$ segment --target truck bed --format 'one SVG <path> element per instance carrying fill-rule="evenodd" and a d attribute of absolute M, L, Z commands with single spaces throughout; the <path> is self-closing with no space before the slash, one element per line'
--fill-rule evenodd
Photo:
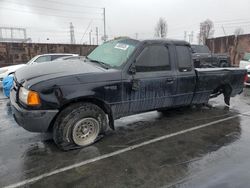
<path fill-rule="evenodd" d="M 246 73 L 246 69 L 236 68 L 197 68 L 195 69 L 196 75 L 196 86 L 194 94 L 193 103 L 199 103 L 200 100 L 204 97 L 208 99 L 212 97 L 218 96 L 220 94 L 225 94 L 225 88 L 227 88 L 227 90 L 231 90 L 230 93 L 230 97 L 233 97 L 238 94 L 242 92 L 242 88 L 244 87 L 244 78 Z"/>

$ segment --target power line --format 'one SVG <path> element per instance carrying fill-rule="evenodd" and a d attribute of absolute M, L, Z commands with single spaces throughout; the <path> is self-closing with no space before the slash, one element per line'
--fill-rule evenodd
<path fill-rule="evenodd" d="M 102 15 L 102 13 L 100 12 L 96 13 L 98 12 L 89 12 L 83 11 L 85 12 L 81 11 L 76 11 L 68 10 L 53 8 L 42 6 L 35 6 L 30 4 L 26 4 L 10 1 L 8 1 L 8 2 L 19 5 L 23 6 L 27 6 L 41 9 L 51 10 L 55 11 L 66 12 L 80 14 L 97 14 Z"/>
<path fill-rule="evenodd" d="M 45 16 L 56 17 L 75 19 L 79 19 L 80 20 L 85 19 L 89 19 L 102 20 L 101 18 L 97 18 L 83 17 L 79 17 L 65 16 L 50 14 L 41 13 L 37 12 L 36 13 L 28 11 L 16 9 L 11 8 L 7 7 L 0 6 L 0 8 L 6 9 L 17 12 L 32 14 L 37 14 Z"/>
<path fill-rule="evenodd" d="M 49 3 L 53 3 L 63 5 L 71 6 L 76 7 L 76 6 L 79 7 L 87 8 L 92 9 L 103 9 L 103 7 L 88 6 L 83 5 L 79 4 L 74 4 L 70 3 L 60 2 L 52 0 L 41 0 L 44 2 L 45 1 Z"/>
<path fill-rule="evenodd" d="M 220 24 L 221 26 L 221 24 L 225 25 L 230 24 L 245 23 L 249 23 L 250 21 L 249 19 L 235 19 L 231 20 L 226 20 L 214 21 L 212 22 L 216 25 Z M 172 29 L 176 30 L 184 28 L 186 28 L 194 26 L 199 26 L 200 22 L 198 22 L 188 25 L 175 25 L 175 26 L 170 28 L 172 31 Z"/>
<path fill-rule="evenodd" d="M 81 41 L 80 39 L 80 43 L 82 43 L 82 41 L 87 32 L 93 21 L 94 20 L 91 20 L 84 33 L 82 36 Z"/>
<path fill-rule="evenodd" d="M 230 25 L 228 26 L 232 25 L 236 25 L 245 24 L 249 24 L 250 22 L 250 21 L 247 21 L 243 22 L 235 22 L 229 23 L 215 24 L 216 25 L 223 25 L 221 24 L 226 25 Z"/>
<path fill-rule="evenodd" d="M 232 22 L 245 21 L 249 21 L 249 19 L 234 19 L 232 20 L 223 20 L 213 22 L 215 23 L 219 23 Z"/>
<path fill-rule="evenodd" d="M 246 27 L 250 26 L 250 22 L 249 24 L 239 25 L 230 25 L 224 26 L 223 24 L 223 27 L 228 28 L 242 27 Z M 214 27 L 217 28 L 219 28 L 219 26 Z"/>

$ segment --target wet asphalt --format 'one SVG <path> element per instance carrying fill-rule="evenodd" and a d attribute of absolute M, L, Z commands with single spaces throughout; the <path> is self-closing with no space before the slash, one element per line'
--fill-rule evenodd
<path fill-rule="evenodd" d="M 12 116 L 10 107 L 6 106 L 8 100 L 3 98 L 0 92 L 0 187 L 11 186 L 15 187 L 20 182 L 27 181 L 22 187 L 130 187 L 202 187 L 206 188 L 223 187 L 250 187 L 250 89 L 245 89 L 241 95 L 232 99 L 230 109 L 226 108 L 221 97 L 211 100 L 209 107 L 202 107 L 184 108 L 169 110 L 164 114 L 156 111 L 123 118 L 115 121 L 116 131 L 109 130 L 106 136 L 94 145 L 81 149 L 65 152 L 59 150 L 52 141 L 50 134 L 39 134 L 27 132 L 16 124 Z M 69 169 L 63 168 L 92 159 L 96 159 L 111 153 L 135 146 L 145 143 L 140 147 L 117 154 Z M 177 134 L 152 143 L 147 142 L 153 139 L 168 135 Z M 42 178 L 29 183 L 28 180 L 42 175 Z M 195 130 L 190 129 L 204 124 L 208 126 Z M 58 169 L 65 169 L 49 176 L 48 173 L 57 171 Z"/>

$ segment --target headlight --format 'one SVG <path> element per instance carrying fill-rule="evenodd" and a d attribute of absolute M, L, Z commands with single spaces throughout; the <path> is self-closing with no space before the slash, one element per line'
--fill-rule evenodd
<path fill-rule="evenodd" d="M 23 103 L 29 106 L 37 106 L 41 104 L 39 94 L 37 92 L 28 90 L 22 87 L 21 87 L 19 91 L 19 100 Z"/>
<path fill-rule="evenodd" d="M 0 74 L 6 73 L 8 70 L 9 69 L 3 69 L 5 68 L 1 69 L 0 70 Z"/>

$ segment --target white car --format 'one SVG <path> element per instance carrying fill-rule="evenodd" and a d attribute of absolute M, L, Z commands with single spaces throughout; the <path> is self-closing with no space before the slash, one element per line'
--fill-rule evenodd
<path fill-rule="evenodd" d="M 250 53 L 245 53 L 244 57 L 240 62 L 240 63 L 239 67 L 242 68 L 248 69 L 247 70 L 248 74 L 248 78 L 246 80 L 245 85 L 250 86 Z"/>
<path fill-rule="evenodd" d="M 29 65 L 40 63 L 46 62 L 53 61 L 59 58 L 64 57 L 75 56 L 79 56 L 76 54 L 58 53 L 54 53 L 52 54 L 45 54 L 36 56 L 31 59 L 28 63 L 24 64 L 22 64 L 10 66 L 0 68 L 0 87 L 1 89 L 2 85 L 3 78 L 14 72 L 22 67 Z"/>

